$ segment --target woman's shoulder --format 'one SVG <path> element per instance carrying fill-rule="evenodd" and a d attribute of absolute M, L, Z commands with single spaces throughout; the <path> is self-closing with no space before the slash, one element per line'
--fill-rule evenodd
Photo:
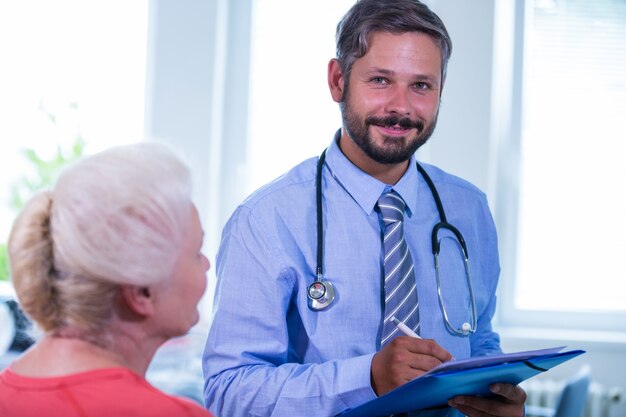
<path fill-rule="evenodd" d="M 190 400 L 169 395 L 152 386 L 142 377 L 125 368 L 105 368 L 56 377 L 42 378 L 25 377 L 15 373 L 9 368 L 0 373 L 0 385 L 8 391 L 20 391 L 21 404 L 11 404 L 12 408 L 19 407 L 20 412 L 43 413 L 47 410 L 55 410 L 56 415 L 71 415 L 70 411 L 83 410 L 90 410 L 88 414 L 96 416 L 117 415 L 137 415 L 158 417 L 175 415 L 180 416 L 206 417 L 211 415 L 207 410 Z M 2 404 L 2 396 L 0 396 L 0 409 L 8 404 Z M 64 401 L 56 401 L 61 397 Z M 33 401 L 28 400 L 32 396 Z"/>
<path fill-rule="evenodd" d="M 116 368 L 100 371 L 100 375 L 95 375 L 95 381 L 100 381 L 99 391 L 103 393 L 103 397 L 116 398 L 117 404 L 128 406 L 128 412 L 136 408 L 145 416 L 169 416 L 173 415 L 207 417 L 211 414 L 198 404 L 189 399 L 168 394 L 151 385 L 146 379 L 125 368 Z M 121 409 L 113 414 L 117 415 L 126 411 Z"/>

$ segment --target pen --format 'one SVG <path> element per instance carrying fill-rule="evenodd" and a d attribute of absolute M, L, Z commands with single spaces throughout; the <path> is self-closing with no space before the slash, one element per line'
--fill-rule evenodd
<path fill-rule="evenodd" d="M 394 315 L 391 319 L 400 331 L 406 335 L 409 336 L 420 339 L 422 338 L 402 322 L 398 320 Z"/>

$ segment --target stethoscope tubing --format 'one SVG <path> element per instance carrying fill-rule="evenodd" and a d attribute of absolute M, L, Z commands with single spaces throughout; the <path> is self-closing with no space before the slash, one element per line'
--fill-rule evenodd
<path fill-rule="evenodd" d="M 469 257 L 466 243 L 460 231 L 454 226 L 448 222 L 439 194 L 432 180 L 423 167 L 416 160 L 416 166 L 430 190 L 436 205 L 440 221 L 434 225 L 431 236 L 432 251 L 434 256 L 438 296 L 446 327 L 454 334 L 465 336 L 476 331 L 477 322 L 476 309 L 469 267 Z M 441 290 L 439 263 L 438 259 L 441 240 L 438 239 L 438 234 L 441 229 L 446 229 L 453 233 L 459 242 L 464 260 L 465 273 L 470 296 L 472 324 L 464 323 L 461 329 L 454 328 L 450 322 L 445 307 Z M 316 277 L 314 282 L 307 289 L 313 310 L 322 310 L 332 303 L 334 296 L 334 289 L 331 283 L 323 280 L 323 216 L 322 193 L 322 172 L 327 150 L 325 148 L 318 159 L 316 175 L 316 204 L 317 254 Z M 310 290 L 314 288 L 323 288 L 325 293 L 329 290 L 331 297 L 320 304 L 318 300 L 322 297 L 312 297 Z"/>

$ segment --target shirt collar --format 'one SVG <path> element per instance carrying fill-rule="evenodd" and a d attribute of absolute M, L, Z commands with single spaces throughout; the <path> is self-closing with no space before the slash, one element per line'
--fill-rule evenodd
<path fill-rule="evenodd" d="M 392 188 L 402 197 L 405 202 L 408 216 L 411 217 L 417 208 L 418 180 L 418 172 L 414 155 L 410 158 L 409 168 L 395 185 L 388 185 L 369 175 L 352 163 L 343 153 L 337 144 L 342 130 L 338 130 L 328 148 L 326 155 L 326 164 L 332 176 L 360 206 L 369 216 L 374 209 L 378 199 L 382 193 Z"/>

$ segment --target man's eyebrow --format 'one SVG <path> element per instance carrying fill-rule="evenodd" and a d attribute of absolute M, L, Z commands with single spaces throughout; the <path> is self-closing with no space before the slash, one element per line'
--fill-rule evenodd
<path fill-rule="evenodd" d="M 388 69 L 376 67 L 372 67 L 374 68 L 370 68 L 367 72 L 369 74 L 375 74 L 394 75 L 395 73 L 395 71 Z"/>
<path fill-rule="evenodd" d="M 427 81 L 438 85 L 440 83 L 438 77 L 439 74 L 436 75 L 432 74 L 420 74 L 418 73 L 413 75 L 413 79 L 416 81 Z M 397 73 L 390 69 L 383 68 L 377 67 L 372 67 L 366 71 L 366 74 L 371 75 L 382 75 L 393 76 Z"/>

